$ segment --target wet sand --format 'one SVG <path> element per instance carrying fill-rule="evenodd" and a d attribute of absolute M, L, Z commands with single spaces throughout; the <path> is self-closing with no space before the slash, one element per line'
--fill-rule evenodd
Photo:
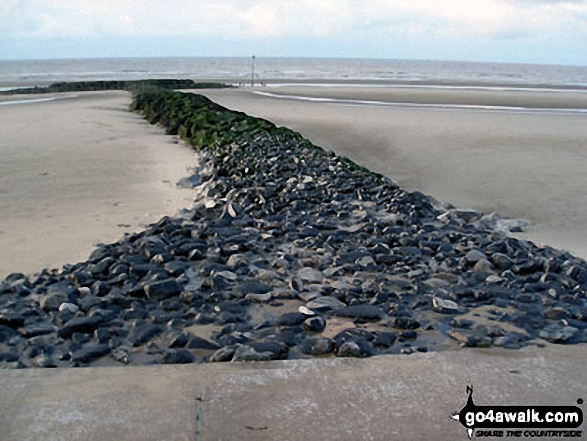
<path fill-rule="evenodd" d="M 131 98 L 127 92 L 87 92 L 71 94 L 0 97 L 0 279 L 12 272 L 34 273 L 43 267 L 56 268 L 64 264 L 86 260 L 96 244 L 116 241 L 126 232 L 142 230 L 144 226 L 190 205 L 192 190 L 178 189 L 175 183 L 187 174 L 187 167 L 195 164 L 194 154 L 189 148 L 175 143 L 174 137 L 165 136 L 162 129 L 151 126 L 140 117 L 128 111 Z M 2 105 L 12 100 L 47 99 L 55 97 L 60 99 L 12 105 Z"/>
<path fill-rule="evenodd" d="M 528 219 L 534 225 L 519 237 L 567 250 L 580 257 L 587 259 L 587 114 L 548 109 L 587 109 L 587 96 L 584 92 L 504 91 L 452 89 L 389 89 L 378 87 L 315 87 L 305 85 L 299 86 L 258 88 L 260 92 L 284 95 L 280 98 L 250 93 L 252 89 L 204 91 L 205 95 L 221 105 L 257 116 L 298 131 L 317 145 L 349 157 L 361 165 L 390 177 L 408 190 L 418 190 L 459 207 L 467 207 L 489 212 L 498 211 L 511 217 Z M 512 109 L 473 109 L 469 108 L 358 104 L 357 100 L 398 102 L 398 94 L 410 99 L 413 103 L 456 104 L 534 108 L 527 111 Z M 303 101 L 289 98 L 285 95 L 347 100 L 343 102 Z"/>

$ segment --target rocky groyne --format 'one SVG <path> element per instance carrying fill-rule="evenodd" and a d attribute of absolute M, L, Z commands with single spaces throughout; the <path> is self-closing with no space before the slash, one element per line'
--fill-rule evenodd
<path fill-rule="evenodd" d="M 230 88 L 231 86 L 225 84 L 209 82 L 194 82 L 193 80 L 181 79 L 155 79 L 153 80 L 136 80 L 124 81 L 120 80 L 100 81 L 62 82 L 55 83 L 45 86 L 40 86 L 21 88 L 16 88 L 3 91 L 0 91 L 0 95 L 35 94 L 57 93 L 68 92 L 95 91 L 116 90 L 139 91 L 145 89 L 150 89 L 157 88 L 173 90 L 184 89 L 193 89 Z"/>
<path fill-rule="evenodd" d="M 14 273 L 0 284 L 0 365 L 7 367 L 40 367 L 129 364 L 250 361 L 312 357 L 358 357 L 448 349 L 460 346 L 520 348 L 525 345 L 549 343 L 568 344 L 584 342 L 587 335 L 587 264 L 569 254 L 509 237 L 479 213 L 445 209 L 423 194 L 406 192 L 386 178 L 369 171 L 344 158 L 318 148 L 293 131 L 220 107 L 202 96 L 161 90 L 135 94 L 131 108 L 195 148 L 199 157 L 199 168 L 182 183 L 195 189 L 195 205 L 174 218 L 165 217 L 142 232 L 96 249 L 86 262 L 66 266 L 59 272 L 42 271 L 30 278 Z"/>

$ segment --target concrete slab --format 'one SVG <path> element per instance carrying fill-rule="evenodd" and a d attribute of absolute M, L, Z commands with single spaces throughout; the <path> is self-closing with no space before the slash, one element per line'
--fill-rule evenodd
<path fill-rule="evenodd" d="M 363 360 L 349 359 L 302 360 L 265 363 L 127 367 L 8 371 L 0 372 L 0 438 L 6 441 L 49 440 L 158 440 L 394 440 L 466 439 L 465 430 L 460 424 L 449 419 L 450 414 L 461 409 L 466 401 L 465 385 L 474 384 L 476 405 L 493 404 L 575 405 L 578 398 L 587 398 L 587 352 L 584 344 L 569 347 L 526 348 L 518 351 L 496 350 L 468 350 L 400 356 L 384 356 Z"/>

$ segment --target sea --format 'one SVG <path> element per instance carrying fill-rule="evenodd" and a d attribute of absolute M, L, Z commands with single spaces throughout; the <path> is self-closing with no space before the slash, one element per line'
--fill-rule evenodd
<path fill-rule="evenodd" d="M 198 80 L 212 80 L 244 85 L 251 82 L 269 84 L 308 82 L 333 84 L 391 84 L 432 85 L 455 84 L 499 86 L 512 87 L 570 89 L 587 89 L 587 66 L 538 65 L 528 64 L 406 60 L 306 58 L 286 58 L 245 57 L 241 58 L 116 58 L 32 60 L 0 61 L 0 88 L 6 88 L 49 84 L 62 81 L 111 80 L 130 80 L 154 78 L 184 78 Z"/>

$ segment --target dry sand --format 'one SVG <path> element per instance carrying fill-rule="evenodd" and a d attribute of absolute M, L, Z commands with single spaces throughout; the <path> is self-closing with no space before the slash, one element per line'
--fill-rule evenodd
<path fill-rule="evenodd" d="M 529 219 L 534 225 L 520 237 L 570 251 L 587 259 L 587 113 L 568 114 L 556 109 L 552 112 L 456 109 L 400 106 L 354 105 L 346 103 L 312 102 L 258 95 L 246 90 L 205 91 L 205 95 L 223 106 L 263 118 L 298 131 L 317 145 L 349 157 L 358 163 L 388 176 L 408 190 L 418 190 L 460 207 L 468 207 L 488 212 L 499 211 L 512 217 Z M 395 102 L 409 98 L 416 103 L 450 103 L 543 108 L 574 108 L 587 109 L 587 96 L 584 92 L 508 91 L 387 88 L 312 87 L 307 85 L 258 89 L 263 92 L 330 98 Z"/>
<path fill-rule="evenodd" d="M 53 96 L 36 96 L 0 97 L 0 278 L 12 272 L 34 273 L 44 267 L 54 268 L 87 259 L 95 244 L 117 241 L 125 232 L 142 230 L 144 226 L 190 205 L 191 190 L 178 189 L 175 184 L 182 177 L 187 176 L 187 167 L 195 164 L 194 154 L 189 148 L 176 144 L 173 137 L 164 136 L 163 129 L 151 126 L 139 116 L 128 111 L 131 98 L 127 92 L 87 92 L 58 95 L 59 100 L 45 101 Z M 27 99 L 44 100 L 34 103 L 2 105 L 7 102 Z"/>

